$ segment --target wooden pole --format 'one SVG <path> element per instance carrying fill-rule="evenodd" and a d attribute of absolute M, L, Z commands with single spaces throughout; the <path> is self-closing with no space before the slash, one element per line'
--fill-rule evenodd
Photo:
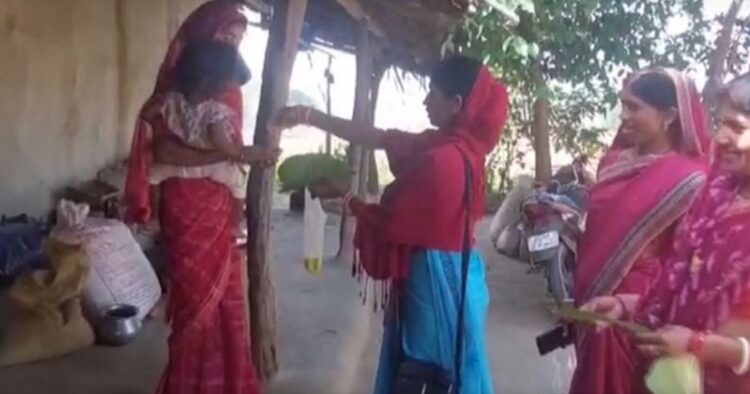
<path fill-rule="evenodd" d="M 531 130 L 533 138 L 533 144 L 535 155 L 535 173 L 537 182 L 546 183 L 550 180 L 552 175 L 551 162 L 550 129 L 549 123 L 551 102 L 545 97 L 539 96 L 535 100 L 532 106 L 532 117 Z M 541 89 L 547 87 L 546 82 L 540 70 L 538 63 L 532 70 L 537 87 Z"/>
<path fill-rule="evenodd" d="M 370 116 L 371 87 L 373 80 L 372 76 L 373 60 L 370 36 L 366 21 L 361 21 L 356 56 L 356 80 L 353 117 L 353 121 L 366 122 Z M 356 225 L 354 219 L 346 214 L 344 209 L 342 215 L 342 227 L 340 238 L 339 258 L 347 261 L 353 258 L 354 253 L 353 242 Z M 363 152 L 361 147 L 351 144 L 349 150 L 349 165 L 353 172 L 351 183 L 351 189 L 354 194 L 360 197 L 365 197 L 366 191 L 361 186 L 361 177 L 366 176 L 362 171 Z"/>
<path fill-rule="evenodd" d="M 536 99 L 533 105 L 533 110 L 532 133 L 534 138 L 535 166 L 536 180 L 543 183 L 548 182 L 551 178 L 551 158 L 550 135 L 549 123 L 550 107 L 550 101 L 542 97 Z"/>
<path fill-rule="evenodd" d="M 326 85 L 326 111 L 327 115 L 332 116 L 332 85 L 334 82 L 333 75 L 331 69 L 332 65 L 333 57 L 332 55 L 328 55 L 328 63 L 327 67 L 325 71 Z M 325 146 L 325 152 L 328 156 L 332 154 L 332 137 L 331 133 L 326 133 Z"/>
<path fill-rule="evenodd" d="M 248 261 L 248 286 L 253 360 L 261 379 L 268 380 L 278 371 L 277 350 L 277 329 L 275 295 L 273 283 L 271 238 L 270 240 L 271 219 L 274 191 L 275 169 L 252 168 L 247 196 L 248 243 L 247 247 Z M 290 79 L 307 5 L 307 0 L 276 0 L 273 17 L 271 22 L 264 64 L 262 86 L 254 140 L 254 145 L 266 147 L 278 147 L 280 136 L 269 131 L 266 126 L 271 116 L 279 109 L 286 105 L 288 99 Z"/>

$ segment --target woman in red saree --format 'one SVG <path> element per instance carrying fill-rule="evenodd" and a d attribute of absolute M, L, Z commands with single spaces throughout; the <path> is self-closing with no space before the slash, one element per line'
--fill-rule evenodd
<path fill-rule="evenodd" d="M 655 281 L 651 291 L 644 296 L 623 295 L 619 298 L 601 297 L 593 300 L 587 305 L 588 309 L 607 314 L 612 318 L 635 317 L 635 320 L 658 331 L 640 335 L 636 339 L 642 352 L 648 358 L 692 353 L 700 360 L 703 368 L 703 393 L 708 394 L 742 394 L 750 392 L 750 343 L 750 242 L 750 120 L 750 75 L 745 75 L 727 85 L 720 96 L 718 117 L 719 127 L 715 140 L 715 159 L 709 181 L 697 198 L 678 230 L 669 263 Z"/>
<path fill-rule="evenodd" d="M 601 161 L 597 182 L 591 191 L 586 230 L 579 242 L 574 294 L 576 304 L 581 305 L 596 297 L 625 293 L 644 294 L 652 277 L 657 274 L 664 261 L 672 238 L 674 225 L 685 213 L 696 193 L 705 181 L 704 151 L 708 136 L 697 90 L 689 79 L 677 71 L 665 69 L 649 69 L 632 76 L 621 94 L 622 105 L 622 124 L 614 144 Z M 581 327 L 576 334 L 577 367 L 572 380 L 570 394 L 627 394 L 643 392 L 645 387 L 632 386 L 633 376 L 642 374 L 643 365 L 629 336 L 611 329 L 596 332 Z"/>
<path fill-rule="evenodd" d="M 258 394 L 260 388 L 250 356 L 250 335 L 244 291 L 241 255 L 234 245 L 231 193 L 226 186 L 207 179 L 172 178 L 162 183 L 159 217 L 169 263 L 168 317 L 171 328 L 168 364 L 158 390 L 158 394 Z M 148 178 L 149 168 L 152 160 L 179 166 L 200 166 L 228 160 L 219 151 L 203 151 L 186 146 L 176 139 L 156 110 L 160 95 L 175 88 L 175 65 L 185 46 L 197 41 L 212 40 L 238 44 L 247 25 L 238 2 L 227 0 L 213 0 L 200 7 L 189 16 L 170 45 L 166 58 L 161 67 L 154 93 L 142 110 L 138 118 L 130 155 L 126 190 L 127 220 L 143 224 L 152 217 Z M 242 122 L 242 101 L 239 86 L 227 89 L 221 101 L 235 111 L 235 137 L 241 140 Z M 259 152 L 247 147 L 248 158 Z"/>

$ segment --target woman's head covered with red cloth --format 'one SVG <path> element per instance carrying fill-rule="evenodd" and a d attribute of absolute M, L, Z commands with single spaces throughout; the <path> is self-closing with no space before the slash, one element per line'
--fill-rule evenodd
<path fill-rule="evenodd" d="M 431 88 L 425 102 L 429 118 L 439 130 L 427 131 L 417 138 L 401 133 L 390 133 L 383 139 L 395 181 L 385 189 L 381 204 L 362 214 L 374 220 L 359 220 L 356 242 L 363 264 L 370 275 L 379 279 L 398 279 L 405 277 L 407 252 L 415 248 L 461 251 L 466 208 L 463 199 L 465 190 L 464 183 L 465 166 L 463 157 L 467 157 L 473 179 L 471 191 L 470 211 L 473 219 L 480 217 L 484 210 L 485 157 L 498 144 L 508 113 L 508 94 L 504 85 L 493 78 L 489 70 L 476 60 L 462 56 L 455 56 L 444 60 L 437 65 L 431 77 Z M 371 227 L 375 221 L 378 227 Z"/>
<path fill-rule="evenodd" d="M 707 129 L 707 123 L 701 101 L 701 97 L 693 81 L 680 71 L 668 68 L 651 67 L 631 74 L 624 81 L 621 97 L 627 94 L 634 95 L 656 109 L 661 110 L 667 110 L 672 101 L 676 100 L 678 112 L 675 114 L 678 120 L 671 127 L 672 136 L 676 150 L 682 153 L 692 156 L 706 156 L 709 143 L 709 137 Z M 605 165 L 610 160 L 612 156 L 625 149 L 635 147 L 638 143 L 638 139 L 633 130 L 629 131 L 624 118 L 623 123 L 620 127 L 612 144 L 602 161 Z"/>
<path fill-rule="evenodd" d="M 152 155 L 151 142 L 154 131 L 149 124 L 149 116 L 158 102 L 158 97 L 166 92 L 176 89 L 176 66 L 179 58 L 188 44 L 207 41 L 216 41 L 229 43 L 238 47 L 247 27 L 247 20 L 242 11 L 242 4 L 234 0 L 212 0 L 203 4 L 189 15 L 170 44 L 167 53 L 159 71 L 154 91 L 141 110 L 137 118 L 128 163 L 128 171 L 125 190 L 126 222 L 146 223 L 151 217 L 151 204 L 149 190 L 148 174 Z M 235 111 L 234 123 L 239 140 L 241 136 L 243 108 L 241 90 L 238 86 L 227 91 L 220 100 Z"/>
<path fill-rule="evenodd" d="M 160 68 L 156 86 L 156 92 L 161 93 L 173 88 L 175 67 L 181 54 L 188 43 L 207 41 L 215 41 L 226 42 L 238 47 L 247 27 L 247 19 L 242 12 L 242 6 L 237 0 L 212 0 L 202 5 L 190 14 L 180 28 L 170 44 L 164 60 Z"/>

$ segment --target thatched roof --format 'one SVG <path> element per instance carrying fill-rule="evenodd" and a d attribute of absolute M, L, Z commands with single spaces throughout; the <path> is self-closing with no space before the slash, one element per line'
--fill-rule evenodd
<path fill-rule="evenodd" d="M 354 52 L 358 35 L 360 21 L 366 20 L 369 29 L 382 45 L 384 54 L 381 59 L 391 65 L 397 65 L 411 71 L 423 73 L 440 58 L 442 46 L 450 34 L 466 14 L 471 4 L 478 0 L 308 0 L 308 7 L 302 37 L 305 42 L 313 43 L 349 52 Z M 271 4 L 272 0 L 263 0 L 267 4 Z"/>

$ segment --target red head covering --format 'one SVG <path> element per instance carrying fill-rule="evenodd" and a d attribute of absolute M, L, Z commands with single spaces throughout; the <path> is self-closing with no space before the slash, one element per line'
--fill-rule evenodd
<path fill-rule="evenodd" d="M 144 223 L 150 219 L 151 215 L 148 174 L 152 158 L 151 141 L 154 133 L 167 130 L 156 130 L 149 122 L 159 98 L 164 92 L 174 89 L 174 69 L 179 57 L 186 45 L 193 42 L 207 40 L 214 40 L 223 29 L 236 23 L 247 24 L 247 19 L 242 13 L 242 7 L 239 2 L 231 0 L 212 0 L 200 6 L 187 18 L 170 44 L 164 60 L 161 66 L 154 91 L 142 109 L 137 119 L 128 162 L 128 172 L 125 191 L 126 221 Z M 237 140 L 241 140 L 243 108 L 241 90 L 237 87 L 226 91 L 221 101 L 235 111 L 234 122 Z"/>
<path fill-rule="evenodd" d="M 184 48 L 188 43 L 210 40 L 214 40 L 219 33 L 225 28 L 235 24 L 247 25 L 247 20 L 243 13 L 241 4 L 235 0 L 214 0 L 203 4 L 189 15 L 176 34 L 169 47 L 163 63 L 160 68 L 155 90 L 158 94 L 173 88 L 174 69 L 178 59 Z"/>
<path fill-rule="evenodd" d="M 654 67 L 639 71 L 628 76 L 623 83 L 623 89 L 643 75 L 650 73 L 658 73 L 669 77 L 675 85 L 680 123 L 680 144 L 678 148 L 681 152 L 693 156 L 707 156 L 710 140 L 707 123 L 700 96 L 693 80 L 683 73 L 675 69 Z M 601 161 L 600 168 L 608 163 L 617 153 L 630 147 L 626 137 L 619 128 L 612 144 Z"/>
<path fill-rule="evenodd" d="M 396 179 L 385 189 L 381 204 L 354 208 L 359 220 L 355 242 L 363 265 L 368 274 L 377 279 L 400 279 L 406 276 L 408 254 L 415 248 L 426 248 L 453 251 L 461 251 L 466 208 L 463 202 L 464 192 L 464 163 L 461 152 L 468 158 L 473 174 L 471 212 L 474 220 L 483 214 L 484 202 L 485 157 L 498 144 L 508 113 L 508 96 L 505 86 L 493 78 L 488 69 L 482 67 L 469 96 L 450 129 L 413 135 L 400 132 L 390 132 L 385 138 L 386 151 Z"/>

